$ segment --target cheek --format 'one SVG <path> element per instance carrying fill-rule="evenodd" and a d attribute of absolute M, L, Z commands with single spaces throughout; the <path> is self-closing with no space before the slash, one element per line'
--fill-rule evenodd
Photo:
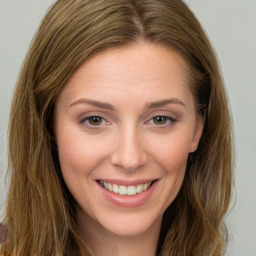
<path fill-rule="evenodd" d="M 163 180 L 162 189 L 163 187 L 162 196 L 158 198 L 157 205 L 161 208 L 161 212 L 164 212 L 167 208 L 173 201 L 176 197 L 180 190 L 183 181 L 187 163 L 188 153 L 189 155 L 190 136 L 185 136 L 186 133 L 173 133 L 158 139 L 152 140 L 152 144 L 158 142 L 157 146 L 149 145 L 151 149 L 155 149 L 150 152 L 150 153 L 157 165 L 161 167 Z"/>
<path fill-rule="evenodd" d="M 64 178 L 70 176 L 79 176 L 90 175 L 92 170 L 101 161 L 106 157 L 106 146 L 101 139 L 96 139 L 91 136 L 87 136 L 82 132 L 78 132 L 74 133 L 71 129 L 69 130 L 64 130 L 57 138 L 58 149 L 59 157 L 61 168 Z"/>
<path fill-rule="evenodd" d="M 82 208 L 88 213 L 93 216 L 90 203 L 91 193 L 90 195 L 91 190 L 94 186 L 94 182 L 95 174 L 93 170 L 105 159 L 106 150 L 106 146 L 104 145 L 102 140 L 92 139 L 92 137 L 84 135 L 84 132 L 75 132 L 71 129 L 66 129 L 58 134 L 57 140 L 60 165 L 63 178 L 69 190 L 75 199 Z"/>
<path fill-rule="evenodd" d="M 190 140 L 190 136 L 184 136 L 184 134 L 170 134 L 170 135 L 163 138 L 162 140 L 158 138 L 156 141 L 152 141 L 155 145 L 157 140 L 157 144 L 158 146 L 151 146 L 147 147 L 152 149 L 151 154 L 154 158 L 154 160 L 160 164 L 166 172 L 172 173 L 172 174 L 176 172 L 181 172 L 185 170 L 188 156 L 189 152 Z"/>

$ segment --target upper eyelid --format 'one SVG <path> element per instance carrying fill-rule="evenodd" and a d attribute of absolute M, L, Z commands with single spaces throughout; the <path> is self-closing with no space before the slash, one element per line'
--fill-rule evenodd
<path fill-rule="evenodd" d="M 178 119 L 170 116 L 164 115 L 157 115 L 155 116 L 154 116 L 147 121 L 145 122 L 151 122 L 149 121 L 154 120 L 152 119 L 159 116 L 164 117 L 168 119 L 172 122 L 176 122 L 177 120 Z"/>
<path fill-rule="evenodd" d="M 84 121 L 90 118 L 94 117 L 98 117 L 107 122 L 106 118 L 103 117 L 99 115 L 90 115 L 86 116 L 82 117 L 81 116 L 80 121 Z"/>
<path fill-rule="evenodd" d="M 168 111 L 153 111 L 155 112 L 145 115 L 147 116 L 143 118 L 146 119 L 148 119 L 149 120 L 155 117 L 159 116 L 163 116 L 171 119 L 175 119 L 175 120 L 177 119 L 177 115 L 175 113 Z"/>
<path fill-rule="evenodd" d="M 90 115 L 88 116 L 87 116 L 83 118 L 82 117 L 79 121 L 79 125 L 80 124 L 86 129 L 94 130 L 96 131 L 98 129 L 105 128 L 102 126 L 108 125 L 109 122 L 104 118 L 98 115 Z M 93 125 L 89 123 L 85 123 L 89 118 L 93 117 L 96 116 L 101 118 L 106 122 L 103 124 L 97 125 Z"/>
<path fill-rule="evenodd" d="M 89 111 L 78 116 L 78 120 L 81 121 L 94 116 L 100 117 L 109 123 L 114 122 L 119 123 L 120 120 L 119 119 L 116 115 L 105 113 L 101 112 L 103 111 L 99 111 L 95 110 L 97 111 Z M 161 110 L 157 111 L 157 110 L 150 113 L 145 113 L 139 118 L 141 121 L 144 120 L 143 123 L 146 122 L 147 122 L 157 116 L 163 116 L 171 119 L 172 120 L 176 120 L 176 122 L 178 118 L 177 113 L 174 113 L 167 110 Z"/>
<path fill-rule="evenodd" d="M 147 125 L 158 128 L 165 128 L 172 127 L 177 121 L 178 120 L 169 116 L 163 115 L 156 115 L 154 116 L 143 123 L 143 125 Z M 106 119 L 100 116 L 97 116 L 101 118 L 106 122 L 104 124 L 96 125 L 92 125 L 88 123 L 85 124 L 85 121 L 91 117 L 96 116 L 98 115 L 90 115 L 83 118 L 79 121 L 80 124 L 84 123 L 85 127 L 87 127 L 87 129 L 94 130 L 102 129 L 106 128 L 106 126 L 110 124 Z M 158 117 L 156 116 L 163 116 L 170 120 L 164 124 L 160 125 L 154 124 L 150 124 L 150 121 L 152 121 L 154 117 Z"/>
<path fill-rule="evenodd" d="M 85 119 L 96 116 L 99 117 L 100 117 L 106 120 L 108 119 L 106 116 L 106 114 L 100 112 L 94 111 L 96 112 L 92 112 L 84 113 L 80 115 L 79 115 L 78 119 L 80 120 L 81 119 Z"/>

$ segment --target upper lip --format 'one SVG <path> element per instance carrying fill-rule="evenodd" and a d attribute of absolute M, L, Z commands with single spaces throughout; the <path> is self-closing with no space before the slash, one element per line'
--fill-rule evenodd
<path fill-rule="evenodd" d="M 130 186 L 143 184 L 157 180 L 158 179 L 147 179 L 131 180 L 133 181 L 129 180 L 113 179 L 97 179 L 97 181 L 102 181 L 108 183 L 119 185 Z"/>

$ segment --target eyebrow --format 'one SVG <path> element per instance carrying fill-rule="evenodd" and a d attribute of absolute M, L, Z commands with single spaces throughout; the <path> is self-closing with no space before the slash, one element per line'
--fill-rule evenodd
<path fill-rule="evenodd" d="M 69 106 L 70 107 L 71 107 L 78 104 L 87 104 L 102 108 L 111 110 L 115 110 L 115 107 L 112 105 L 108 103 L 100 101 L 93 100 L 87 99 L 80 99 L 76 101 Z"/>
<path fill-rule="evenodd" d="M 111 110 L 115 110 L 117 108 L 111 104 L 106 102 L 94 100 L 88 99 L 83 99 L 80 99 L 71 104 L 69 107 L 71 107 L 78 104 L 87 104 L 98 107 Z M 145 107 L 145 109 L 150 109 L 164 106 L 170 104 L 177 104 L 182 106 L 186 108 L 186 105 L 180 100 L 176 98 L 172 98 L 170 99 L 166 99 L 158 101 L 151 102 L 146 104 Z"/>
<path fill-rule="evenodd" d="M 164 106 L 170 104 L 178 104 L 186 108 L 186 105 L 180 100 L 176 98 L 172 98 L 170 99 L 166 99 L 162 100 L 149 103 L 147 103 L 145 108 L 148 109 L 150 109 Z"/>

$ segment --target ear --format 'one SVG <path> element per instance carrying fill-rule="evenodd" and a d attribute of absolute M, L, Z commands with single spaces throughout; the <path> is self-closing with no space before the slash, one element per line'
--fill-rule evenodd
<path fill-rule="evenodd" d="M 193 138 L 191 143 L 189 152 L 192 153 L 196 151 L 202 134 L 204 126 L 204 123 L 205 119 L 201 117 L 197 117 L 197 123 Z"/>

